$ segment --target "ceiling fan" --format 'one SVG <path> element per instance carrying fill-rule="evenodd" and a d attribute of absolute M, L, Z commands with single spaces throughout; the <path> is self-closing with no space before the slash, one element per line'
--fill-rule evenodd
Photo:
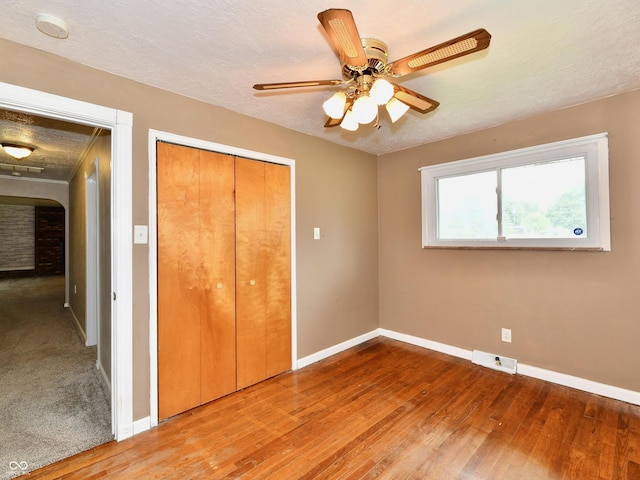
<path fill-rule="evenodd" d="M 343 79 L 257 84 L 252 87 L 258 90 L 270 90 L 303 87 L 330 86 L 342 86 L 347 88 L 338 92 L 322 105 L 329 118 L 324 127 L 334 127 L 338 125 L 348 130 L 356 130 L 360 124 L 367 124 L 376 120 L 374 126 L 379 127 L 378 116 L 378 105 L 384 105 L 393 123 L 409 109 L 422 113 L 431 112 L 439 106 L 438 102 L 411 90 L 388 81 L 385 77 L 396 78 L 463 56 L 485 49 L 489 46 L 491 35 L 484 29 L 479 29 L 392 62 L 388 62 L 388 48 L 384 42 L 373 38 L 360 38 L 351 11 L 344 9 L 328 9 L 318 14 L 318 18 L 340 58 Z"/>

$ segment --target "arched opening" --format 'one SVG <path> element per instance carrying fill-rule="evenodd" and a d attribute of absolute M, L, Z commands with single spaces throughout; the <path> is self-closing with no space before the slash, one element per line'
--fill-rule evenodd
<path fill-rule="evenodd" d="M 0 443 L 11 446 L 6 452 L 14 461 L 26 462 L 31 467 L 43 465 L 113 439 L 111 420 L 111 402 L 108 379 L 102 368 L 96 345 L 87 346 L 85 340 L 89 323 L 76 313 L 66 298 L 66 286 L 70 277 L 77 281 L 70 273 L 84 267 L 74 256 L 66 258 L 67 245 L 71 244 L 71 251 L 77 250 L 77 235 L 70 235 L 65 225 L 71 225 L 72 231 L 83 228 L 69 221 L 69 208 L 52 199 L 27 197 L 0 196 L 0 240 L 5 247 L 0 252 L 0 375 L 4 390 L 3 407 L 0 411 Z M 87 251 L 96 259 L 101 253 L 87 244 Z M 88 280 L 99 276 L 98 270 L 85 274 Z"/>

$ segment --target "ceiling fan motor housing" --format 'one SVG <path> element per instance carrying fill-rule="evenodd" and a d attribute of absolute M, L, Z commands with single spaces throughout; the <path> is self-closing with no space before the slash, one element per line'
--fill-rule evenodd
<path fill-rule="evenodd" d="M 346 79 L 356 78 L 363 74 L 376 75 L 385 75 L 388 58 L 388 48 L 386 44 L 378 39 L 370 38 L 362 38 L 362 44 L 368 63 L 365 67 L 359 66 L 355 67 L 342 63 L 342 76 Z"/>

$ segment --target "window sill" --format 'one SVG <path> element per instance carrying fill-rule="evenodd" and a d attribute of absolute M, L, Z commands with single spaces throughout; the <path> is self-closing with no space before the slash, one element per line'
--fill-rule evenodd
<path fill-rule="evenodd" d="M 590 247 L 541 247 L 519 246 L 439 246 L 423 246 L 423 250 L 499 250 L 503 251 L 507 250 L 530 251 L 571 251 L 594 252 L 603 252 L 608 251 L 602 248 Z"/>

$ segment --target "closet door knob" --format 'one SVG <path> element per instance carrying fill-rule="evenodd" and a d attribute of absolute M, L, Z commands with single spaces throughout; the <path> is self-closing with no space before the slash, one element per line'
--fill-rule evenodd
<path fill-rule="evenodd" d="M 253 278 L 252 281 L 251 279 L 249 283 L 252 287 L 253 286 L 257 283 L 256 282 Z"/>
<path fill-rule="evenodd" d="M 216 287 L 217 289 L 221 289 L 223 285 L 222 283 L 217 283 Z"/>

